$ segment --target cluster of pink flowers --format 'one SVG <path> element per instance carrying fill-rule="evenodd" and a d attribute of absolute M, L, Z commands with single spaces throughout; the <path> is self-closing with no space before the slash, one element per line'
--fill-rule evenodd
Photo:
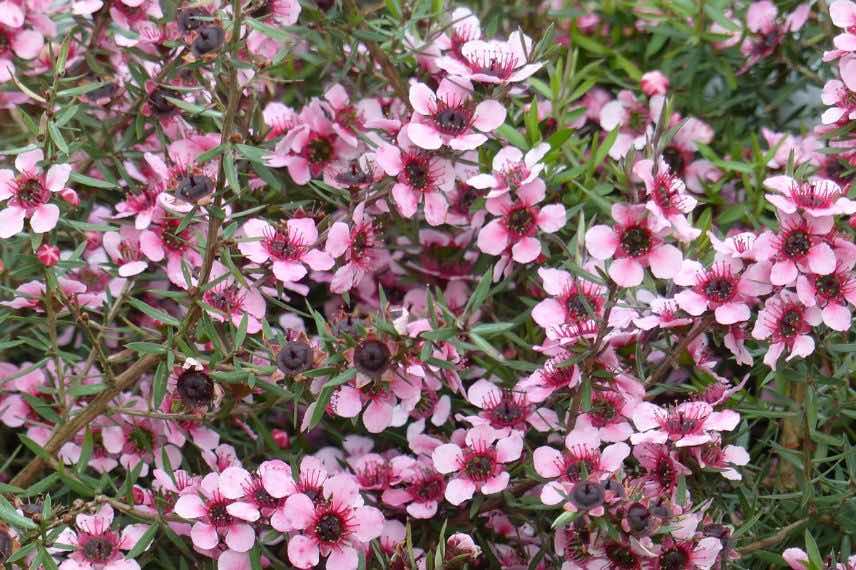
<path fill-rule="evenodd" d="M 728 162 L 709 159 L 715 130 L 701 119 L 673 111 L 669 78 L 658 69 L 641 74 L 638 89 L 591 86 L 575 104 L 574 122 L 550 126 L 550 103 L 531 78 L 548 66 L 541 47 L 521 31 L 488 39 L 475 12 L 457 7 L 436 31 L 406 30 L 404 48 L 419 66 L 413 77 L 360 97 L 348 76 L 305 97 L 270 98 L 277 82 L 266 67 L 288 48 L 312 56 L 297 33 L 286 47 L 282 37 L 302 13 L 298 0 L 269 0 L 233 30 L 234 9 L 216 4 L 182 7 L 167 25 L 158 0 L 73 0 L 69 8 L 76 18 L 94 20 L 90 42 L 60 41 L 44 2 L 0 1 L 0 82 L 18 96 L 0 99 L 10 105 L 41 94 L 16 90 L 18 75 L 44 73 L 63 44 L 68 74 L 93 79 L 88 50 L 102 49 L 115 73 L 103 86 L 73 96 L 119 124 L 113 179 L 82 151 L 66 152 L 54 108 L 44 114 L 54 133 L 14 152 L 14 168 L 0 168 L 0 241 L 33 252 L 45 276 L 4 287 L 3 316 L 38 317 L 54 328 L 37 345 L 55 346 L 42 361 L 0 361 L 0 421 L 41 447 L 117 381 L 116 370 L 139 352 L 161 359 L 55 451 L 60 465 L 128 481 L 115 500 L 99 495 L 62 522 L 45 553 L 62 570 L 137 570 L 148 530 L 169 531 L 222 570 L 272 566 L 274 556 L 300 569 L 353 570 L 362 567 L 426 568 L 430 548 L 450 565 L 499 563 L 502 568 L 706 570 L 739 556 L 731 537 L 738 519 L 714 507 L 714 490 L 739 484 L 749 463 L 747 424 L 730 401 L 747 382 L 733 373 L 762 361 L 765 372 L 811 356 L 824 339 L 850 330 L 856 297 L 856 206 L 834 150 L 853 141 L 821 142 L 851 127 L 856 119 L 856 2 L 836 0 L 829 5 L 832 22 L 842 30 L 824 59 L 838 62 L 839 77 L 823 88 L 821 126 L 801 136 L 764 130 L 770 157 L 760 180 L 772 224 L 721 230 L 699 220 L 711 186 L 737 201 L 735 181 L 721 186 Z M 745 73 L 803 27 L 811 13 L 806 3 L 785 16 L 764 0 L 750 4 L 743 23 L 730 13 L 713 26 L 717 50 L 739 45 Z M 624 176 L 620 195 L 593 217 L 571 203 L 563 184 L 578 179 L 561 147 L 574 130 L 612 141 L 601 157 Z M 212 65 L 234 32 L 227 70 L 234 80 L 224 119 L 212 86 L 221 80 Z M 347 54 L 385 75 L 390 67 L 363 44 Z M 551 536 L 521 516 L 523 507 L 551 517 Z M 170 78 L 163 54 L 175 49 L 189 69 Z M 602 24 L 594 12 L 565 33 L 596 32 Z M 783 557 L 794 570 L 807 570 L 806 553 L 790 548 Z M 523 107 L 539 118 L 524 136 L 516 128 Z M 232 133 L 207 132 L 219 121 L 229 126 L 236 115 L 246 123 Z M 510 291 L 517 296 L 507 312 L 489 303 Z M 0 530 L 0 537 L 16 543 L 27 529 Z M 65 358 L 96 342 L 92 358 Z M 113 525 L 117 515 L 157 523 Z M 506 332 L 501 350 L 491 341 Z"/>

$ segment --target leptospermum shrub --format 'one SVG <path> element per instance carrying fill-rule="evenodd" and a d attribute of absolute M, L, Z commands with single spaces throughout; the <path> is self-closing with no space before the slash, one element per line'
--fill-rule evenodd
<path fill-rule="evenodd" d="M 856 201 L 849 197 L 856 156 L 856 2 L 667 1 L 238 0 L 178 3 L 174 0 L 7 0 L 0 2 L 0 442 L 0 559 L 7 567 L 54 570 L 469 569 L 655 570 L 742 569 L 854 570 L 856 479 L 853 307 L 856 303 Z"/>

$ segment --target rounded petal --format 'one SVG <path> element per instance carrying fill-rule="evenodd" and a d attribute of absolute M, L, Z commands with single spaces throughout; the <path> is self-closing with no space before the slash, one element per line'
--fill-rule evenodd
<path fill-rule="evenodd" d="M 499 102 L 495 100 L 485 100 L 476 107 L 473 126 L 480 131 L 485 132 L 489 132 L 495 130 L 504 123 L 507 112 L 505 107 Z"/>
<path fill-rule="evenodd" d="M 22 232 L 26 215 L 25 209 L 11 206 L 0 211 L 0 239 L 5 239 L 10 238 Z"/>
<path fill-rule="evenodd" d="M 60 210 L 58 206 L 54 204 L 45 204 L 35 209 L 30 220 L 30 225 L 35 233 L 44 233 L 49 231 L 56 227 L 60 214 Z"/>
<path fill-rule="evenodd" d="M 52 192 L 58 192 L 64 189 L 65 186 L 68 181 L 72 168 L 70 164 L 58 164 L 51 166 L 46 175 L 45 183 L 48 190 Z"/>
<path fill-rule="evenodd" d="M 635 287 L 642 283 L 644 276 L 644 271 L 642 265 L 634 259 L 630 258 L 621 258 L 613 261 L 608 270 L 608 273 L 615 283 L 623 287 Z"/>
<path fill-rule="evenodd" d="M 508 232 L 502 224 L 500 220 L 493 220 L 481 229 L 478 235 L 477 242 L 479 249 L 485 253 L 492 255 L 499 255 L 504 252 L 508 244 Z"/>
<path fill-rule="evenodd" d="M 447 443 L 439 446 L 435 448 L 432 454 L 433 463 L 438 472 L 445 474 L 452 473 L 456 471 L 460 468 L 460 464 L 463 458 L 463 454 L 461 448 L 457 445 L 453 443 Z"/>
<path fill-rule="evenodd" d="M 614 230 L 608 226 L 602 225 L 597 225 L 592 227 L 586 232 L 585 239 L 586 248 L 590 255 L 597 259 L 603 260 L 611 258 L 614 254 L 619 244 L 619 240 L 618 236 Z"/>
<path fill-rule="evenodd" d="M 681 251 L 673 245 L 669 244 L 663 244 L 654 248 L 649 255 L 649 262 L 651 271 L 654 276 L 663 279 L 670 279 L 676 275 L 681 269 L 683 258 Z"/>
<path fill-rule="evenodd" d="M 305 535 L 296 535 L 289 540 L 287 549 L 289 561 L 298 568 L 303 569 L 307 569 L 312 568 L 318 564 L 320 560 L 320 552 L 317 544 Z"/>
<path fill-rule="evenodd" d="M 456 478 L 449 482 L 445 490 L 445 497 L 452 505 L 459 505 L 464 502 L 471 499 L 476 489 L 475 485 L 471 480 L 460 478 Z"/>
<path fill-rule="evenodd" d="M 191 538 L 194 545 L 199 548 L 207 550 L 215 548 L 219 543 L 219 537 L 214 526 L 206 523 L 196 522 L 191 529 Z"/>
<path fill-rule="evenodd" d="M 255 532 L 251 526 L 247 524 L 240 523 L 231 525 L 226 533 L 225 538 L 225 544 L 231 549 L 237 552 L 247 552 L 252 548 L 255 541 Z"/>

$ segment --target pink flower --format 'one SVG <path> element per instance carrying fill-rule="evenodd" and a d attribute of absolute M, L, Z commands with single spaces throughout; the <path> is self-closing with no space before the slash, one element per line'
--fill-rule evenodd
<path fill-rule="evenodd" d="M 330 290 L 334 293 L 342 293 L 356 287 L 363 279 L 365 275 L 380 267 L 388 259 L 389 254 L 383 246 L 382 237 L 377 230 L 371 217 L 365 213 L 365 203 L 360 203 L 355 207 L 352 217 L 354 223 L 353 227 L 349 227 L 345 222 L 336 222 L 330 227 L 325 246 L 325 251 L 335 259 L 344 255 L 345 264 L 337 269 L 330 284 Z"/>
<path fill-rule="evenodd" d="M 38 57 L 44 45 L 44 37 L 42 32 L 24 26 L 25 20 L 24 12 L 16 2 L 4 1 L 0 10 L 0 33 L 4 36 L 3 41 L 0 45 L 0 84 L 11 80 L 12 75 L 17 73 L 13 58 L 17 57 L 23 60 L 32 60 Z"/>
<path fill-rule="evenodd" d="M 140 240 L 140 232 L 129 226 L 123 226 L 119 232 L 110 231 L 105 233 L 102 239 L 102 244 L 109 257 L 118 267 L 118 275 L 125 278 L 140 274 L 149 266 L 141 251 Z"/>
<path fill-rule="evenodd" d="M 668 564 L 674 564 L 676 560 L 680 567 L 690 570 L 700 569 L 709 570 L 716 562 L 723 545 L 719 538 L 713 537 L 706 537 L 697 542 L 693 541 L 676 542 L 670 538 L 665 539 L 660 548 L 659 555 L 654 563 L 656 568 L 664 568 Z"/>
<path fill-rule="evenodd" d="M 273 153 L 265 156 L 266 165 L 273 167 L 287 167 L 289 174 L 296 184 L 305 185 L 314 177 L 318 177 L 335 162 L 354 157 L 354 147 L 338 135 L 333 123 L 327 116 L 321 101 L 315 100 L 303 108 L 300 113 L 301 125 L 293 128 L 277 144 Z"/>
<path fill-rule="evenodd" d="M 533 48 L 533 40 L 521 32 L 515 31 L 510 34 L 507 42 L 496 40 L 487 41 L 476 39 L 465 42 L 459 49 L 439 59 L 436 64 L 450 75 L 475 82 L 505 85 L 522 81 L 530 77 L 542 67 L 544 63 L 527 63 Z"/>
<path fill-rule="evenodd" d="M 503 389 L 487 379 L 480 379 L 471 386 L 467 392 L 467 401 L 481 409 L 479 416 L 472 416 L 460 417 L 474 426 L 488 424 L 504 435 L 517 431 L 524 435 L 530 425 L 539 431 L 546 432 L 559 426 L 559 420 L 556 412 L 548 408 L 540 408 L 536 409 L 534 404 L 528 400 L 526 392 L 517 390 Z"/>
<path fill-rule="evenodd" d="M 520 188 L 524 187 L 538 177 L 544 168 L 544 164 L 539 161 L 550 151 L 550 145 L 546 143 L 540 143 L 531 149 L 524 155 L 518 148 L 511 146 L 504 146 L 494 157 L 492 163 L 493 174 L 481 174 L 468 178 L 467 184 L 480 190 L 491 189 L 486 198 L 493 198 L 511 191 L 516 191 Z"/>
<path fill-rule="evenodd" d="M 836 48 L 843 51 L 850 52 L 856 51 L 856 4 L 849 0 L 835 0 L 829 6 L 829 10 L 830 16 L 834 25 L 845 30 L 833 39 Z"/>
<path fill-rule="evenodd" d="M 786 214 L 795 214 L 800 210 L 812 217 L 817 218 L 835 215 L 850 215 L 856 213 L 856 203 L 848 198 L 839 186 L 834 181 L 818 178 L 813 178 L 808 181 L 801 183 L 786 175 L 778 175 L 764 179 L 764 187 L 775 191 L 779 194 L 765 194 L 766 199 L 774 205 L 780 211 Z"/>
<path fill-rule="evenodd" d="M 271 260 L 273 272 L 277 279 L 285 283 L 293 283 L 302 279 L 308 272 L 306 266 L 319 271 L 329 270 L 334 264 L 333 258 L 326 252 L 313 248 L 318 239 L 318 235 L 314 220 L 310 218 L 293 218 L 274 226 L 264 220 L 254 218 L 246 222 L 241 229 L 247 240 L 238 244 L 239 249 L 251 262 L 261 264 Z"/>
<path fill-rule="evenodd" d="M 486 200 L 487 212 L 500 217 L 491 221 L 479 231 L 477 241 L 478 247 L 482 252 L 492 255 L 502 255 L 510 248 L 512 258 L 519 263 L 528 263 L 535 260 L 542 253 L 541 242 L 535 237 L 539 229 L 546 233 L 556 233 L 566 224 L 566 214 L 564 206 L 560 204 L 552 204 L 539 208 L 535 206 L 545 198 L 546 190 L 544 182 L 537 178 L 519 189 L 513 199 L 510 193 Z"/>
<path fill-rule="evenodd" d="M 0 213 L 0 239 L 10 238 L 23 231 L 25 218 L 30 218 L 30 225 L 34 233 L 44 233 L 53 229 L 58 222 L 60 211 L 57 205 L 50 203 L 51 195 L 64 190 L 72 169 L 69 164 L 56 164 L 50 167 L 45 175 L 37 164 L 44 159 L 43 150 L 37 149 L 18 154 L 14 163 L 19 175 L 8 169 L 0 170 L 0 200 L 8 200 L 5 207 Z"/>
<path fill-rule="evenodd" d="M 565 324 L 572 324 L 596 319 L 602 314 L 605 301 L 606 291 L 604 287 L 583 279 L 575 277 L 563 270 L 547 268 L 539 268 L 538 273 L 542 280 L 544 289 L 550 296 L 537 304 L 532 311 L 532 318 L 545 330 Z"/>
<path fill-rule="evenodd" d="M 192 225 L 181 229 L 183 219 L 164 214 L 162 210 L 157 210 L 155 219 L 150 226 L 141 233 L 139 238 L 140 250 L 150 261 L 160 262 L 166 259 L 166 273 L 171 282 L 177 286 L 186 289 L 194 284 L 187 282 L 181 264 L 185 262 L 192 267 L 201 266 L 202 258 L 195 248 L 194 228 Z"/>
<path fill-rule="evenodd" d="M 770 292 L 770 286 L 757 275 L 764 266 L 755 266 L 743 272 L 741 262 L 737 260 L 717 262 L 707 269 L 702 269 L 700 264 L 688 260 L 682 272 L 675 277 L 675 284 L 691 286 L 675 295 L 675 300 L 682 309 L 691 315 L 698 316 L 709 310 L 713 310 L 717 323 L 729 325 L 748 320 L 751 315 L 749 305 L 759 296 Z"/>
<path fill-rule="evenodd" d="M 564 451 L 559 451 L 549 446 L 542 446 L 534 450 L 533 461 L 535 470 L 541 477 L 552 480 L 542 487 L 540 498 L 545 505 L 556 505 L 562 503 L 571 492 L 577 483 L 583 480 L 596 481 L 606 480 L 622 467 L 624 461 L 630 454 L 630 448 L 625 442 L 614 443 L 605 447 L 602 452 L 599 448 L 599 442 L 590 440 L 578 440 L 570 435 L 566 438 Z"/>
<path fill-rule="evenodd" d="M 385 143 L 376 151 L 376 160 L 388 175 L 398 177 L 392 189 L 393 197 L 399 210 L 404 217 L 410 218 L 414 216 L 420 202 L 424 200 L 424 209 L 426 221 L 433 226 L 443 224 L 446 220 L 446 214 L 449 206 L 445 194 L 452 190 L 455 180 L 454 167 L 450 161 L 414 147 L 403 139 L 403 149 Z"/>
<path fill-rule="evenodd" d="M 653 133 L 653 126 L 659 119 L 665 98 L 659 94 L 650 98 L 647 104 L 638 100 L 630 90 L 621 90 L 615 99 L 603 105 L 599 114 L 599 120 L 601 127 L 606 131 L 611 131 L 618 128 L 619 132 L 614 144 L 609 150 L 609 156 L 616 160 L 623 158 L 632 147 L 638 150 L 642 148 Z"/>
<path fill-rule="evenodd" d="M 748 59 L 740 71 L 741 74 L 761 59 L 773 54 L 787 33 L 798 31 L 805 23 L 810 12 L 810 5 L 806 3 L 800 5 L 779 24 L 778 19 L 778 8 L 771 0 L 762 0 L 751 3 L 746 14 L 747 27 L 751 33 L 744 41 L 741 46 L 741 51 Z"/>
<path fill-rule="evenodd" d="M 638 161 L 633 168 L 633 173 L 643 180 L 646 191 L 646 208 L 651 212 L 656 223 L 653 229 L 657 231 L 671 228 L 679 241 L 690 242 L 696 239 L 702 231 L 692 227 L 685 216 L 697 206 L 697 200 L 686 193 L 686 187 L 683 181 L 670 173 L 668 165 L 660 158 L 658 171 L 654 175 L 654 161 L 646 159 Z"/>
<path fill-rule="evenodd" d="M 665 445 L 648 442 L 644 442 L 634 446 L 633 455 L 646 472 L 646 476 L 641 480 L 646 495 L 650 497 L 658 497 L 664 494 L 672 495 L 676 490 L 680 476 L 686 476 L 692 474 L 691 470 L 678 461 L 677 451 Z"/>
<path fill-rule="evenodd" d="M 545 363 L 543 367 L 518 383 L 518 389 L 525 391 L 529 400 L 535 403 L 543 402 L 555 391 L 575 387 L 581 383 L 580 369 L 576 366 L 560 366 L 564 361 L 569 359 L 570 355 L 564 352 L 560 352 Z"/>
<path fill-rule="evenodd" d="M 822 321 L 821 309 L 813 306 L 807 307 L 802 304 L 795 293 L 785 289 L 776 296 L 768 298 L 763 309 L 759 313 L 752 332 L 753 338 L 761 340 L 770 339 L 771 343 L 764 357 L 764 361 L 771 369 L 775 369 L 777 360 L 783 352 L 788 351 L 787 362 L 798 356 L 807 357 L 814 352 L 815 342 L 810 334 L 813 326 L 819 325 Z"/>
<path fill-rule="evenodd" d="M 316 501 L 302 493 L 293 494 L 286 500 L 285 513 L 291 529 L 302 533 L 293 534 L 288 543 L 288 556 L 291 563 L 302 569 L 312 568 L 318 564 L 322 555 L 327 558 L 326 566 L 327 570 L 355 570 L 358 566 L 358 551 L 364 550 L 372 539 L 379 537 L 383 530 L 384 516 L 377 508 L 365 506 L 356 482 L 350 475 L 341 474 L 327 479 L 322 486 L 323 500 Z"/>
<path fill-rule="evenodd" d="M 400 471 L 400 482 L 404 487 L 396 487 L 385 490 L 382 495 L 382 499 L 385 504 L 396 507 L 406 506 L 406 510 L 409 515 L 417 519 L 431 519 L 436 515 L 439 503 L 443 500 L 446 486 L 445 477 L 435 470 L 430 459 L 421 458 L 417 461 L 404 456 L 393 458 L 392 462 L 395 470 L 397 464 L 401 464 Z"/>
<path fill-rule="evenodd" d="M 797 278 L 796 291 L 801 302 L 808 307 L 817 307 L 821 309 L 821 316 L 824 323 L 833 330 L 844 332 L 848 331 L 852 323 L 852 316 L 848 304 L 856 305 L 856 281 L 851 272 L 853 265 L 853 260 L 847 263 L 839 263 L 834 272 L 826 275 L 801 275 Z"/>
<path fill-rule="evenodd" d="M 669 86 L 669 78 L 659 70 L 653 70 L 642 75 L 640 83 L 643 93 L 650 97 L 656 95 L 664 95 L 668 92 Z"/>
<path fill-rule="evenodd" d="M 472 100 L 473 87 L 469 80 L 461 78 L 446 78 L 441 81 L 436 94 L 422 82 L 411 85 L 409 99 L 414 111 L 411 121 L 407 126 L 407 134 L 410 140 L 419 147 L 433 151 L 445 145 L 455 150 L 469 150 L 477 148 L 487 140 L 485 134 L 494 130 L 504 123 L 506 116 L 506 108 L 497 101 L 488 99 L 477 104 Z"/>
<path fill-rule="evenodd" d="M 834 221 L 831 216 L 819 217 L 803 217 L 798 214 L 782 214 L 779 232 L 775 234 L 769 231 L 763 233 L 755 240 L 754 249 L 758 261 L 773 261 L 770 273 L 770 282 L 776 286 L 784 286 L 793 283 L 800 273 L 815 273 L 821 275 L 827 275 L 833 272 L 836 266 L 836 257 L 832 248 L 823 240 L 832 230 Z"/>
<path fill-rule="evenodd" d="M 655 277 L 666 279 L 674 277 L 681 268 L 682 254 L 675 246 L 662 242 L 662 233 L 655 229 L 656 224 L 647 213 L 644 205 L 627 205 L 618 203 L 612 206 L 612 215 L 616 223 L 615 229 L 605 225 L 597 225 L 588 229 L 585 238 L 587 252 L 600 261 L 615 257 L 608 269 L 608 274 L 619 285 L 625 287 L 635 287 L 642 283 L 644 275 L 644 267 L 649 266 Z"/>
<path fill-rule="evenodd" d="M 685 326 L 691 324 L 693 320 L 684 316 L 679 316 L 680 310 L 678 304 L 675 299 L 670 299 L 658 297 L 650 300 L 650 310 L 651 314 L 641 317 L 633 319 L 633 324 L 643 330 L 651 330 L 658 327 L 666 329 Z"/>
<path fill-rule="evenodd" d="M 702 446 L 692 447 L 691 452 L 701 468 L 718 470 L 724 478 L 734 481 L 742 480 L 742 476 L 734 467 L 748 465 L 750 457 L 746 450 L 740 446 L 730 445 L 722 447 L 721 441 L 715 440 Z"/>
<path fill-rule="evenodd" d="M 240 500 L 244 495 L 244 486 L 250 482 L 252 476 L 240 466 L 227 467 L 222 473 L 210 473 L 203 478 L 196 493 L 187 493 L 180 496 L 174 507 L 174 512 L 183 518 L 194 521 L 190 534 L 195 547 L 205 550 L 215 549 L 222 539 L 230 550 L 241 553 L 249 551 L 255 542 L 255 531 L 251 524 L 260 519 L 260 513 L 254 505 Z"/>
<path fill-rule="evenodd" d="M 220 263 L 215 261 L 213 265 L 210 277 L 212 282 L 219 279 L 218 284 L 207 289 L 203 294 L 203 301 L 214 310 L 206 308 L 208 315 L 217 322 L 224 322 L 228 319 L 238 328 L 244 317 L 248 318 L 246 331 L 250 334 L 254 334 L 260 331 L 262 327 L 261 322 L 265 318 L 266 306 L 264 298 L 257 288 L 251 285 L 243 286 L 237 282 L 226 267 Z"/>
<path fill-rule="evenodd" d="M 501 438 L 500 432 L 488 425 L 479 425 L 468 430 L 462 442 L 464 448 L 456 443 L 449 443 L 438 446 L 432 453 L 434 465 L 439 473 L 456 475 L 446 486 L 445 498 L 454 505 L 459 505 L 463 502 L 471 499 L 476 489 L 486 495 L 500 492 L 507 487 L 510 479 L 509 473 L 503 468 L 503 464 L 518 460 L 523 449 L 523 438 L 518 434 L 513 434 Z"/>
<path fill-rule="evenodd" d="M 140 566 L 135 560 L 125 558 L 122 552 L 132 550 L 150 526 L 143 524 L 133 524 L 124 526 L 121 535 L 110 529 L 115 515 L 110 505 L 102 505 L 94 515 L 78 514 L 75 520 L 75 528 L 65 528 L 56 539 L 56 543 L 71 546 L 72 549 L 65 560 L 59 566 L 61 570 L 139 570 Z"/>
<path fill-rule="evenodd" d="M 635 445 L 646 442 L 661 444 L 671 441 L 678 447 L 687 447 L 701 445 L 711 441 L 715 432 L 732 431 L 740 421 L 740 415 L 732 410 L 714 411 L 712 406 L 704 402 L 692 401 L 685 402 L 667 410 L 649 402 L 642 402 L 637 405 L 633 413 L 632 419 L 639 432 L 631 435 L 631 442 Z"/>

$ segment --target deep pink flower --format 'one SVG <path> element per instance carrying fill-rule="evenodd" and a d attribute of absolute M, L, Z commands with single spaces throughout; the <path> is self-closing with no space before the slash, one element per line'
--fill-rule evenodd
<path fill-rule="evenodd" d="M 418 460 L 414 460 L 405 456 L 400 456 L 392 459 L 394 469 L 400 470 L 400 483 L 404 486 L 387 489 L 383 492 L 382 499 L 384 503 L 396 507 L 406 506 L 406 510 L 409 515 L 417 519 L 430 519 L 436 515 L 439 503 L 443 500 L 446 486 L 445 477 L 434 469 L 432 461 L 423 457 Z"/>
<path fill-rule="evenodd" d="M 333 258 L 328 253 L 313 247 L 319 239 L 314 220 L 310 218 L 293 218 L 274 226 L 264 220 L 255 218 L 246 222 L 242 227 L 242 231 L 247 240 L 238 244 L 239 249 L 250 261 L 260 264 L 271 261 L 273 272 L 277 279 L 285 283 L 293 283 L 301 280 L 307 273 L 307 265 L 314 270 L 329 270 L 334 264 Z"/>
<path fill-rule="evenodd" d="M 649 266 L 655 277 L 666 279 L 674 277 L 680 271 L 683 255 L 674 245 L 663 243 L 663 234 L 655 229 L 656 225 L 647 211 L 644 205 L 627 205 L 619 203 L 612 206 L 612 216 L 616 223 L 615 229 L 605 225 L 597 225 L 588 229 L 585 238 L 586 248 L 590 255 L 601 260 L 615 258 L 608 268 L 609 276 L 619 285 L 625 287 L 635 287 L 642 283 L 644 275 L 644 267 Z"/>
<path fill-rule="evenodd" d="M 633 173 L 643 180 L 646 191 L 646 207 L 652 215 L 655 223 L 653 230 L 659 231 L 671 228 L 679 241 L 690 242 L 696 239 L 700 234 L 702 230 L 692 227 L 686 217 L 695 207 L 697 203 L 696 199 L 686 193 L 686 187 L 684 182 L 671 173 L 665 162 L 661 157 L 657 171 L 654 175 L 654 161 L 646 159 L 638 161 L 633 168 Z"/>
<path fill-rule="evenodd" d="M 73 549 L 59 566 L 61 570 L 139 570 L 140 566 L 135 560 L 125 558 L 122 552 L 132 550 L 150 526 L 143 524 L 126 525 L 120 534 L 111 530 L 114 514 L 111 505 L 102 505 L 94 515 L 80 514 L 76 516 L 74 529 L 65 528 L 56 539 L 56 544 L 69 545 Z"/>
<path fill-rule="evenodd" d="M 461 442 L 464 446 L 454 443 L 449 443 L 438 446 L 433 452 L 432 456 L 435 468 L 442 474 L 456 474 L 447 484 L 445 492 L 446 499 L 455 506 L 471 499 L 477 489 L 484 494 L 498 493 L 506 488 L 510 480 L 510 474 L 504 469 L 503 464 L 515 461 L 520 457 L 523 446 L 523 438 L 516 432 L 501 438 L 501 433 L 488 425 L 481 425 L 469 429 Z"/>
<path fill-rule="evenodd" d="M 469 80 L 461 78 L 446 78 L 441 81 L 436 94 L 429 87 L 422 83 L 411 85 L 409 98 L 414 113 L 407 127 L 408 138 L 416 145 L 427 150 L 434 150 L 446 145 L 455 150 L 469 150 L 477 148 L 487 140 L 485 133 L 491 132 L 503 124 L 506 117 L 506 109 L 500 102 L 488 99 L 477 104 L 472 100 L 473 88 Z"/>
<path fill-rule="evenodd" d="M 827 275 L 833 272 L 836 266 L 836 257 L 832 248 L 824 240 L 832 230 L 834 221 L 831 216 L 817 217 L 803 217 L 798 214 L 782 214 L 780 218 L 780 227 L 778 233 L 764 232 L 755 240 L 754 247 L 756 258 L 762 261 L 771 261 L 770 282 L 776 286 L 784 286 L 793 283 L 800 273 L 815 273 L 821 275 Z"/>
<path fill-rule="evenodd" d="M 633 455 L 647 473 L 642 480 L 643 488 L 647 497 L 657 497 L 666 494 L 670 496 L 676 491 L 680 476 L 687 476 L 692 474 L 691 470 L 680 462 L 676 451 L 665 445 L 648 442 L 644 442 L 634 446 Z"/>
<path fill-rule="evenodd" d="M 644 73 L 640 80 L 640 86 L 643 92 L 646 95 L 650 97 L 656 95 L 664 95 L 668 92 L 669 86 L 669 78 L 659 70 L 654 70 Z"/>
<path fill-rule="evenodd" d="M 546 190 L 544 182 L 538 178 L 517 190 L 516 195 L 505 194 L 487 200 L 486 205 L 487 211 L 498 217 L 482 228 L 478 234 L 477 243 L 480 250 L 491 255 L 504 255 L 510 250 L 512 260 L 521 263 L 528 263 L 535 260 L 542 252 L 542 246 L 536 236 L 539 230 L 545 233 L 556 233 L 566 224 L 566 211 L 562 204 L 552 204 L 541 207 L 536 206 L 545 198 Z"/>
<path fill-rule="evenodd" d="M 298 568 L 307 569 L 316 566 L 322 556 L 327 558 L 326 566 L 327 570 L 355 570 L 358 566 L 358 550 L 363 550 L 369 541 L 380 536 L 383 529 L 384 518 L 382 513 L 374 507 L 365 506 L 356 481 L 350 475 L 342 474 L 327 479 L 322 486 L 323 499 L 316 502 L 302 492 L 289 496 L 285 505 L 285 514 L 291 529 L 302 533 L 292 535 L 288 544 L 288 560 Z"/>
<path fill-rule="evenodd" d="M 255 542 L 255 531 L 251 524 L 260 518 L 259 510 L 253 504 L 241 501 L 244 496 L 244 487 L 250 483 L 251 475 L 241 467 L 227 467 L 222 473 L 210 473 L 203 478 L 196 493 L 187 493 L 180 496 L 174 507 L 175 513 L 186 519 L 194 521 L 191 531 L 191 538 L 195 547 L 205 550 L 215 549 L 223 541 L 228 548 L 237 552 L 248 552 Z"/>
<path fill-rule="evenodd" d="M 50 202 L 52 194 L 63 191 L 73 168 L 68 164 L 53 164 L 45 174 L 37 164 L 45 159 L 42 150 L 36 149 L 19 154 L 14 162 L 19 175 L 8 169 L 0 170 L 0 200 L 8 200 L 5 207 L 0 213 L 0 239 L 10 238 L 23 231 L 25 218 L 30 218 L 30 225 L 34 233 L 44 233 L 53 229 L 58 222 L 60 211 L 58 206 Z"/>
<path fill-rule="evenodd" d="M 45 243 L 38 248 L 36 252 L 36 256 L 40 263 L 46 267 L 53 267 L 60 261 L 60 250 L 56 245 Z"/>
<path fill-rule="evenodd" d="M 856 305 L 856 280 L 852 273 L 853 261 L 846 263 L 839 262 L 834 272 L 826 275 L 801 275 L 797 278 L 796 291 L 801 302 L 808 307 L 820 307 L 823 322 L 833 330 L 845 332 L 852 326 L 852 316 L 848 304 Z"/>
<path fill-rule="evenodd" d="M 444 224 L 449 204 L 445 195 L 453 188 L 455 179 L 454 167 L 450 161 L 423 150 L 414 147 L 405 139 L 400 137 L 402 148 L 384 143 L 376 152 L 376 160 L 388 175 L 398 177 L 392 189 L 392 195 L 399 210 L 404 217 L 410 218 L 414 216 L 420 202 L 424 201 L 424 209 L 426 221 L 433 226 Z"/>
<path fill-rule="evenodd" d="M 683 269 L 675 278 L 675 283 L 693 287 L 675 294 L 675 300 L 682 309 L 691 315 L 698 316 L 709 310 L 713 310 L 717 323 L 729 325 L 748 320 L 751 316 L 750 307 L 758 296 L 769 293 L 771 288 L 764 278 L 764 266 L 756 265 L 744 271 L 740 260 L 733 260 L 715 262 L 711 267 L 704 269 L 696 262 L 687 260 Z"/>
<path fill-rule="evenodd" d="M 778 295 L 767 299 L 763 308 L 759 313 L 752 332 L 752 337 L 761 340 L 770 339 L 770 344 L 764 357 L 764 361 L 770 368 L 775 369 L 777 360 L 785 351 L 789 352 L 787 362 L 798 356 L 807 357 L 814 352 L 815 342 L 811 334 L 812 328 L 822 323 L 821 310 L 815 306 L 807 307 L 800 302 L 796 294 L 784 288 Z"/>
<path fill-rule="evenodd" d="M 679 542 L 667 537 L 660 546 L 658 556 L 652 562 L 651 568 L 662 570 L 669 568 L 682 568 L 688 570 L 709 570 L 716 562 L 724 544 L 716 537 L 707 537 L 697 541 L 683 541 Z"/>

